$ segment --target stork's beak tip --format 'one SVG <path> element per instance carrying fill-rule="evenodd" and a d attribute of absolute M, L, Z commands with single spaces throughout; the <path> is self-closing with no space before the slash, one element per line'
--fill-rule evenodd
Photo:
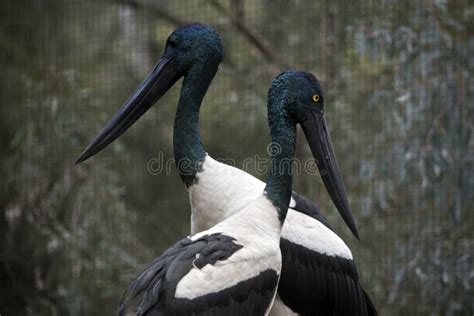
<path fill-rule="evenodd" d="M 80 157 L 75 161 L 74 165 L 76 166 L 85 160 L 86 159 L 82 158 L 82 156 Z"/>

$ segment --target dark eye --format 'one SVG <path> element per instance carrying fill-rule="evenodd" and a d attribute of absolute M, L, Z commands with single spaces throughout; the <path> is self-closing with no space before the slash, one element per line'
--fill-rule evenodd
<path fill-rule="evenodd" d="M 169 39 L 168 40 L 168 45 L 174 48 L 175 46 L 176 48 L 177 43 L 176 39 L 171 38 Z"/>

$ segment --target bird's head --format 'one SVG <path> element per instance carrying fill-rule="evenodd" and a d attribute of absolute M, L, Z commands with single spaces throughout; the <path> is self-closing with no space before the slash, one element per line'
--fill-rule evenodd
<path fill-rule="evenodd" d="M 305 122 L 312 113 L 317 113 L 322 116 L 324 112 L 324 102 L 322 89 L 318 80 L 313 74 L 300 71 L 284 71 L 277 76 L 273 81 L 269 90 L 268 101 L 268 107 L 270 123 L 272 123 L 272 118 L 277 117 L 277 113 L 285 113 L 298 124 Z"/>
<path fill-rule="evenodd" d="M 170 34 L 166 42 L 165 49 L 162 58 L 171 60 L 170 65 L 180 77 L 186 75 L 196 67 L 200 68 L 205 67 L 216 68 L 221 62 L 223 58 L 223 47 L 221 38 L 217 32 L 212 27 L 198 23 L 191 23 L 178 28 Z"/>
<path fill-rule="evenodd" d="M 182 77 L 188 78 L 195 86 L 208 85 L 217 71 L 219 65 L 223 58 L 223 48 L 222 41 L 218 33 L 209 26 L 197 23 L 191 23 L 178 28 L 170 34 L 166 42 L 164 53 L 155 66 L 133 93 L 86 148 L 75 163 L 78 164 L 99 152 L 123 133 L 134 123 L 154 104 Z"/>

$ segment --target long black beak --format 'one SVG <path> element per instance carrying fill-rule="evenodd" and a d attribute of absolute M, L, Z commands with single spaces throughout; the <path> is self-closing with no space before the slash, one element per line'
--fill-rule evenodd
<path fill-rule="evenodd" d="M 160 97 L 164 95 L 167 91 L 180 77 L 180 76 L 174 68 L 172 62 L 174 57 L 169 57 L 163 56 L 158 62 L 154 68 L 147 76 L 128 99 L 113 116 L 106 125 L 84 150 L 76 162 L 76 164 L 80 163 L 86 160 L 96 154 L 121 135 L 149 109 Z"/>
<path fill-rule="evenodd" d="M 322 113 L 314 112 L 310 112 L 306 121 L 301 123 L 301 125 L 313 155 L 316 160 L 320 174 L 331 198 L 346 224 L 357 239 L 359 239 L 359 236 L 348 200 L 346 191 L 339 169 L 328 130 Z"/>

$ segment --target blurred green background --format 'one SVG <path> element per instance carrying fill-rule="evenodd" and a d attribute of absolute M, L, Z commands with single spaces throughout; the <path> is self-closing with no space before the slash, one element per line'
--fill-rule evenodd
<path fill-rule="evenodd" d="M 76 167 L 73 163 L 85 146 L 129 95 L 161 55 L 166 36 L 181 23 L 197 21 L 214 26 L 224 38 L 225 59 L 205 99 L 201 113 L 201 131 L 204 145 L 213 157 L 234 158 L 238 163 L 257 154 L 265 157 L 269 135 L 266 123 L 266 92 L 273 77 L 284 68 L 311 71 L 319 77 L 325 90 L 327 120 L 361 235 L 359 243 L 349 233 L 330 200 L 319 177 L 299 175 L 295 180 L 295 189 L 319 203 L 340 236 L 349 244 L 357 262 L 363 284 L 372 296 L 382 315 L 472 315 L 474 308 L 474 81 L 474 6 L 472 1 L 392 1 L 251 1 L 235 0 L 167 1 L 119 0 L 115 1 L 7 0 L 0 9 L 0 65 L 3 73 L 0 88 L 1 213 L 0 220 L 0 315 L 99 315 L 115 313 L 121 292 L 136 270 L 189 231 L 190 209 L 186 192 L 173 165 L 171 175 L 152 175 L 147 169 L 148 162 L 162 151 L 164 159 L 172 158 L 172 127 L 179 89 L 179 83 L 127 133 L 98 156 Z M 309 158 L 309 149 L 301 142 L 297 149 L 298 158 Z"/>

